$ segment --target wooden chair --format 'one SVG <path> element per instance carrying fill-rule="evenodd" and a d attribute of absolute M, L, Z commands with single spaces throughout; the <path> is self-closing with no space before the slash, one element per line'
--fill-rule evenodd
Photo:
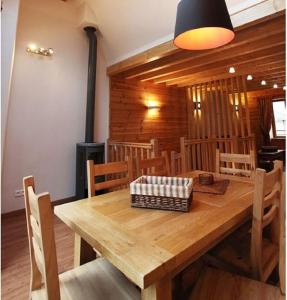
<path fill-rule="evenodd" d="M 163 156 L 147 159 L 142 159 L 139 157 L 135 157 L 136 163 L 136 171 L 137 177 L 144 175 L 161 176 L 170 176 L 170 167 L 167 152 L 163 150 L 162 155 Z"/>
<path fill-rule="evenodd" d="M 178 153 L 174 151 L 171 151 L 171 176 L 175 176 L 182 173 L 182 157 L 181 153 Z"/>
<path fill-rule="evenodd" d="M 219 174 L 226 174 L 238 176 L 242 176 L 247 177 L 251 179 L 254 177 L 255 167 L 255 156 L 254 151 L 251 150 L 249 155 L 245 154 L 220 153 L 219 149 L 216 149 L 216 173 Z M 222 164 L 226 164 L 223 167 Z"/>
<path fill-rule="evenodd" d="M 133 173 L 132 158 L 128 157 L 127 161 L 107 163 L 105 164 L 95 164 L 93 160 L 88 160 L 87 163 L 88 192 L 88 197 L 92 197 L 96 195 L 96 191 L 115 188 L 120 187 L 124 188 L 132 181 L 133 177 Z M 95 183 L 95 178 L 99 176 L 104 176 L 106 177 L 104 182 Z M 113 175 L 114 178 L 118 174 L 118 178 L 112 179 L 109 178 L 108 175 Z"/>
<path fill-rule="evenodd" d="M 140 295 L 136 288 L 126 279 L 124 275 L 111 265 L 107 260 L 100 258 L 67 272 L 63 273 L 58 276 L 58 271 L 54 233 L 53 222 L 53 216 L 50 199 L 50 195 L 46 193 L 35 195 L 34 177 L 30 176 L 23 179 L 26 213 L 29 244 L 31 267 L 30 299 L 40 300 L 77 300 L 81 299 L 92 300 L 113 299 L 117 300 L 136 299 L 140 299 Z"/>
<path fill-rule="evenodd" d="M 280 293 L 280 289 L 278 287 L 243 277 L 237 275 L 212 268 L 205 268 L 202 272 L 199 279 L 195 285 L 189 298 L 189 300 L 236 300 L 259 300 L 270 299 L 274 300 L 285 299 Z"/>
<path fill-rule="evenodd" d="M 260 169 L 256 169 L 255 182 L 255 187 L 253 207 L 253 215 L 251 235 L 248 233 L 234 244 L 232 236 L 224 241 L 212 250 L 205 257 L 207 261 L 213 265 L 242 275 L 249 276 L 257 280 L 265 282 L 278 264 L 279 260 L 280 232 L 280 211 L 283 199 L 282 192 L 283 180 L 282 182 L 283 166 L 282 161 L 275 161 L 273 172 L 268 173 L 264 170 Z M 263 235 L 263 230 L 268 226 L 270 236 L 266 237 L 266 229 Z"/>

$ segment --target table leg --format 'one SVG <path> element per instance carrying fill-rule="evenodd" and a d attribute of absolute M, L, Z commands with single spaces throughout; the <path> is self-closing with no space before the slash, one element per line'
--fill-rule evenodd
<path fill-rule="evenodd" d="M 165 278 L 155 284 L 152 285 L 141 291 L 141 300 L 172 300 L 172 287 L 171 278 L 169 277 L 165 277 Z"/>
<path fill-rule="evenodd" d="M 81 238 L 81 236 L 76 233 L 75 234 L 74 253 L 74 266 L 75 268 L 96 258 L 97 256 L 96 252 L 93 249 L 86 241 Z"/>

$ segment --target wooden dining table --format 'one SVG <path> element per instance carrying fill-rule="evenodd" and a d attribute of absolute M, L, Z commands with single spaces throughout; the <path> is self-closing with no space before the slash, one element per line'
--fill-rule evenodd
<path fill-rule="evenodd" d="M 252 204 L 254 189 L 254 183 L 242 180 L 230 179 L 229 185 L 224 195 L 217 195 L 194 192 L 191 208 L 188 213 L 137 208 L 132 208 L 130 204 L 130 194 L 129 189 L 120 190 L 89 198 L 56 206 L 53 211 L 61 220 L 75 232 L 75 253 L 74 261 L 76 266 L 92 259 L 95 253 L 94 248 L 105 258 L 117 268 L 128 278 L 141 289 L 141 298 L 147 300 L 170 300 L 172 296 L 172 280 L 178 273 L 205 253 L 246 221 L 252 216 Z M 200 171 L 194 171 L 181 175 L 185 177 L 197 177 Z"/>

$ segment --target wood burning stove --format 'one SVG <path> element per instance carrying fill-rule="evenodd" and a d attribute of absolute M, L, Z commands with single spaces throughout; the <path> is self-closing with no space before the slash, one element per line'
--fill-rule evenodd
<path fill-rule="evenodd" d="M 104 163 L 105 161 L 104 157 L 105 149 L 105 143 L 93 143 L 94 133 L 94 115 L 95 99 L 96 77 L 97 51 L 97 38 L 95 33 L 96 29 L 93 27 L 85 27 L 84 29 L 88 37 L 89 41 L 89 56 L 88 69 L 87 92 L 86 122 L 85 133 L 85 143 L 77 143 L 76 170 L 76 199 L 81 199 L 87 197 L 87 160 L 93 159 L 95 163 Z"/>

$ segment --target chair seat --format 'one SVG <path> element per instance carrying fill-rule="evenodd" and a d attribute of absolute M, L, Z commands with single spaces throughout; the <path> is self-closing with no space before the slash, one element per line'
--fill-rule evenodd
<path fill-rule="evenodd" d="M 259 300 L 282 300 L 286 298 L 280 294 L 280 288 L 270 285 L 257 281 L 219 270 L 211 268 L 206 268 L 202 273 L 193 290 L 188 300 Z"/>
<path fill-rule="evenodd" d="M 223 269 L 226 269 L 226 271 L 237 271 L 238 274 L 250 277 L 252 276 L 251 261 L 250 257 L 251 241 L 251 234 L 247 234 L 239 240 L 232 238 L 227 239 L 211 250 L 209 254 L 217 260 L 223 262 Z M 279 259 L 278 254 L 278 248 L 276 245 L 265 239 L 263 239 L 262 255 L 263 261 L 263 265 L 264 269 L 269 269 L 273 270 L 278 263 Z M 268 278 L 263 278 L 265 282 Z M 225 265 L 228 268 L 224 268 Z M 273 264 L 269 266 L 269 264 Z"/>
<path fill-rule="evenodd" d="M 104 258 L 98 258 L 98 259 L 66 272 L 59 275 L 60 284 L 61 300 L 128 300 L 133 300 L 140 299 L 140 291 L 119 271 L 114 267 Z M 47 300 L 44 287 L 40 290 L 32 291 L 32 300 Z"/>

